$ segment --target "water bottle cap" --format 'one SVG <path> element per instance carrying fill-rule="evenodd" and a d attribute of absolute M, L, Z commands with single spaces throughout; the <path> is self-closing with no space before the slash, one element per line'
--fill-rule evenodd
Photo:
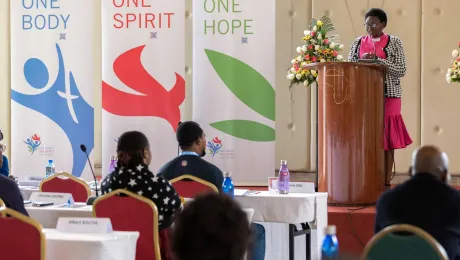
<path fill-rule="evenodd" d="M 231 172 L 224 172 L 224 175 L 226 178 L 229 177 L 231 178 Z"/>
<path fill-rule="evenodd" d="M 287 160 L 281 160 L 281 165 L 287 165 Z"/>
<path fill-rule="evenodd" d="M 52 164 L 53 162 L 53 160 L 48 160 L 48 163 Z"/>
<path fill-rule="evenodd" d="M 111 156 L 110 159 L 112 161 L 117 160 L 115 159 L 116 157 L 115 156 Z"/>
<path fill-rule="evenodd" d="M 328 235 L 336 235 L 336 226 L 334 225 L 329 225 L 331 226 L 327 226 L 325 229 L 325 234 Z"/>

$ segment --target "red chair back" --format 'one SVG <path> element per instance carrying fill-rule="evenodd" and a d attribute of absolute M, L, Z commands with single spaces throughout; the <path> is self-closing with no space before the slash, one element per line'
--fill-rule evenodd
<path fill-rule="evenodd" d="M 20 213 L 8 208 L 0 208 L 0 228 L 2 236 L 0 236 L 0 259 L 8 259 L 41 260 L 45 260 L 45 238 L 42 232 L 42 226 L 36 221 Z"/>
<path fill-rule="evenodd" d="M 85 181 L 70 174 L 65 172 L 60 172 L 62 173 L 57 173 L 52 176 L 45 179 L 40 183 L 40 191 L 43 192 L 71 193 L 73 197 L 75 202 L 86 202 L 91 193 L 90 189 Z"/>
<path fill-rule="evenodd" d="M 193 198 L 200 194 L 205 193 L 214 193 L 212 192 L 218 193 L 218 190 L 215 185 L 194 176 L 190 175 L 183 175 L 170 181 L 171 184 L 179 195 L 184 198 Z"/>
<path fill-rule="evenodd" d="M 151 200 L 123 189 L 119 189 L 105 195 L 97 199 L 93 205 L 93 216 L 100 218 L 109 218 L 112 223 L 113 229 L 117 231 L 138 231 L 140 234 L 137 244 L 136 253 L 136 260 L 161 260 L 160 241 L 158 229 L 158 211 L 156 206 Z M 167 243 L 167 237 L 166 240 L 160 240 Z"/>

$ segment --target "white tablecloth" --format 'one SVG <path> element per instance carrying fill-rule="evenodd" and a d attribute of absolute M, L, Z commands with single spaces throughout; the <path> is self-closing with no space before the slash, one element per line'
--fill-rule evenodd
<path fill-rule="evenodd" d="M 136 244 L 140 234 L 137 232 L 115 232 L 107 234 L 86 234 L 64 233 L 58 231 L 54 229 L 43 229 L 46 239 L 46 259 L 49 260 L 105 260 L 135 260 Z"/>
<path fill-rule="evenodd" d="M 253 218 L 253 222 L 262 222 L 266 230 L 266 255 L 265 260 L 269 260 L 288 259 L 289 253 L 288 228 L 288 224 L 298 224 L 308 222 L 312 228 L 311 239 L 311 245 L 312 259 L 319 259 L 321 249 L 321 245 L 324 234 L 324 229 L 327 225 L 327 193 L 321 193 L 305 194 L 293 193 L 285 195 L 277 194 L 271 194 L 267 191 L 263 191 L 259 193 L 245 196 L 235 196 L 235 200 L 244 208 L 251 208 L 255 210 Z M 295 238 L 295 260 L 301 260 L 305 259 L 305 236 Z"/>
<path fill-rule="evenodd" d="M 88 218 L 92 217 L 92 206 L 88 206 L 84 203 L 75 203 L 74 207 L 68 208 L 63 208 L 58 206 L 38 207 L 32 207 L 30 204 L 25 206 L 28 213 L 31 218 L 36 220 L 45 228 L 56 228 L 59 217 L 79 217 Z"/>

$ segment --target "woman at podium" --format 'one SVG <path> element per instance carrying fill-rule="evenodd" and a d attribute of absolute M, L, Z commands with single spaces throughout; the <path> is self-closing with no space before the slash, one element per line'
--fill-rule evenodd
<path fill-rule="evenodd" d="M 405 126 L 401 113 L 401 98 L 402 92 L 400 82 L 400 78 L 405 77 L 406 69 L 405 56 L 402 41 L 396 36 L 385 34 L 383 31 L 387 24 L 387 15 L 382 9 L 372 8 L 365 15 L 365 21 L 364 26 L 368 35 L 357 38 L 351 46 L 349 57 L 349 61 L 370 60 L 374 60 L 386 66 L 385 79 L 385 104 L 384 123 L 385 127 L 384 132 L 385 168 L 385 186 L 390 186 L 391 174 L 394 162 L 394 150 L 404 148 L 413 143 Z"/>

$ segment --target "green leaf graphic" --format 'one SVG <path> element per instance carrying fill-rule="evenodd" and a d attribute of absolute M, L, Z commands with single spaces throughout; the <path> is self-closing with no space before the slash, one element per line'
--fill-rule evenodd
<path fill-rule="evenodd" d="M 275 91 L 268 81 L 258 72 L 250 66 L 243 62 L 230 56 L 208 49 L 204 49 L 209 60 L 216 72 L 227 87 L 231 90 L 233 94 L 249 107 L 261 115 L 271 120 L 275 121 Z"/>
<path fill-rule="evenodd" d="M 239 138 L 251 141 L 262 142 L 267 142 L 275 140 L 275 129 L 263 124 L 254 121 L 244 120 L 227 120 L 211 123 L 210 125 L 218 130 L 233 136 Z"/>

